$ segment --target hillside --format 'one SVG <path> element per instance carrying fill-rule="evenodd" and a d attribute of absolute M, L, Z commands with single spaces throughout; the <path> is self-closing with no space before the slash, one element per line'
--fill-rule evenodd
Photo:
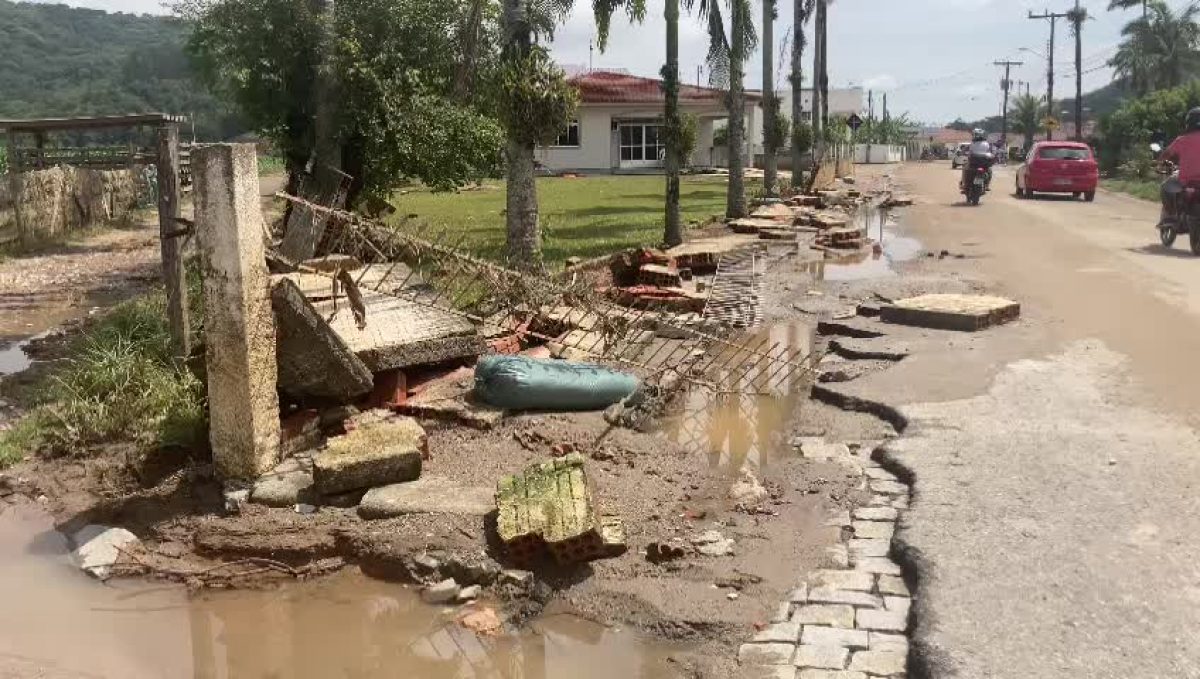
<path fill-rule="evenodd" d="M 243 131 L 235 119 L 196 81 L 183 50 L 187 27 L 174 18 L 120 14 L 48 4 L 16 3 L 0 0 L 0 117 L 22 118 L 111 114 L 157 111 L 195 115 L 198 137 L 205 140 L 223 139 Z"/>

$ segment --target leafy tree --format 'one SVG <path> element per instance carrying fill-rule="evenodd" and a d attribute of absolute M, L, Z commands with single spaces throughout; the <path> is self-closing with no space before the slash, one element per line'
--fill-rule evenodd
<path fill-rule="evenodd" d="M 1193 77 L 1200 64 L 1200 3 L 1191 2 L 1177 13 L 1161 0 L 1149 0 L 1146 15 L 1126 25 L 1122 32 L 1124 39 L 1109 64 L 1115 68 L 1117 76 L 1130 82 L 1135 92 L 1143 95 L 1152 91 L 1177 87 Z"/>
<path fill-rule="evenodd" d="M 1144 17 L 1149 13 L 1149 4 L 1150 0 L 1110 0 L 1108 9 L 1111 11 L 1121 9 L 1130 9 L 1138 7 L 1142 8 Z"/>
<path fill-rule="evenodd" d="M 454 39 L 459 18 L 468 12 L 468 0 L 337 0 L 331 21 L 323 14 L 324 0 L 188 0 L 176 9 L 195 24 L 188 49 L 208 84 L 231 99 L 249 122 L 277 143 L 293 176 L 300 174 L 316 155 L 322 97 L 337 97 L 337 113 L 332 122 L 331 140 L 339 149 L 343 169 L 354 178 L 351 192 L 383 193 L 409 177 L 443 190 L 463 184 L 496 167 L 501 134 L 486 97 L 463 102 L 452 98 L 461 45 Z M 328 69 L 338 89 L 332 94 L 322 91 L 321 68 Z"/>
<path fill-rule="evenodd" d="M 1200 105 L 1200 81 L 1193 81 L 1183 86 L 1167 90 L 1161 90 L 1128 102 L 1115 112 L 1101 119 L 1100 130 L 1103 143 L 1101 150 L 1101 160 L 1107 169 L 1115 169 L 1152 142 L 1166 144 L 1184 131 L 1185 118 L 1188 111 Z"/>

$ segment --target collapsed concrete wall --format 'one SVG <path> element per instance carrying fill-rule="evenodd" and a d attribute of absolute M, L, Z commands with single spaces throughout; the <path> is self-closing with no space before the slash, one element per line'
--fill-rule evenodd
<path fill-rule="evenodd" d="M 141 167 L 119 170 L 97 170 L 60 166 L 54 168 L 22 173 L 14 179 L 12 175 L 0 176 L 0 244 L 7 242 L 35 242 L 59 236 L 76 230 L 126 219 L 137 206 L 138 198 L 146 186 Z M 23 233 L 18 232 L 15 211 L 19 206 Z"/>

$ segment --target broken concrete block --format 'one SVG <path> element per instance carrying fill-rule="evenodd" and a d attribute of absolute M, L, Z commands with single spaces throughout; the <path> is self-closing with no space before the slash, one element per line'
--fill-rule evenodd
<path fill-rule="evenodd" d="M 840 337 L 829 340 L 829 350 L 845 359 L 856 360 L 874 360 L 899 361 L 905 358 L 910 354 L 910 350 L 904 345 L 897 342 L 885 340 L 864 340 L 849 338 Z"/>
<path fill-rule="evenodd" d="M 658 264 L 643 264 L 638 271 L 637 283 L 643 285 L 650 285 L 662 287 L 673 287 L 677 288 L 682 286 L 683 279 L 679 270 L 672 267 Z"/>
<path fill-rule="evenodd" d="M 441 604 L 448 603 L 457 599 L 462 589 L 453 578 L 436 583 L 425 588 L 421 593 L 421 597 L 424 602 L 430 604 Z"/>
<path fill-rule="evenodd" d="M 609 557 L 624 551 L 624 536 L 618 520 L 598 517 L 593 505 L 584 466 L 584 458 L 577 452 L 555 460 L 530 466 L 521 474 L 505 477 L 498 483 L 495 500 L 498 509 L 497 532 L 511 559 L 523 563 L 533 562 L 547 551 L 561 564 L 569 564 Z"/>
<path fill-rule="evenodd" d="M 297 504 L 312 501 L 313 474 L 310 466 L 295 458 L 288 458 L 274 469 L 256 481 L 250 495 L 250 501 L 270 507 L 281 508 L 292 507 Z"/>
<path fill-rule="evenodd" d="M 355 427 L 345 435 L 330 439 L 325 450 L 315 455 L 313 473 L 316 490 L 322 494 L 336 494 L 356 489 L 376 487 L 415 480 L 419 477 L 427 445 L 425 432 L 415 420 L 407 417 L 390 417 L 366 422 Z"/>
<path fill-rule="evenodd" d="M 374 488 L 364 495 L 358 508 L 359 515 L 365 519 L 385 519 L 408 514 L 435 513 L 483 516 L 491 512 L 494 506 L 494 492 L 488 487 L 466 487 L 442 477 L 423 477 L 413 481 Z"/>
<path fill-rule="evenodd" d="M 792 207 L 781 203 L 771 203 L 758 208 L 751 213 L 751 218 L 762 219 L 768 219 L 778 221 L 790 221 L 794 216 L 795 212 Z"/>
<path fill-rule="evenodd" d="M 367 367 L 349 348 L 318 313 L 294 282 L 286 278 L 280 278 L 272 285 L 271 304 L 276 320 L 276 342 L 278 361 L 279 388 L 291 396 L 300 398 L 308 396 L 348 402 L 372 389 L 372 373 Z"/>
<path fill-rule="evenodd" d="M 945 294 L 932 294 L 919 297 L 897 300 L 891 304 L 880 306 L 880 317 L 883 322 L 937 329 L 973 332 L 1012 321 L 1020 316 L 1020 304 L 1012 300 L 989 296 Z"/>
<path fill-rule="evenodd" d="M 122 551 L 134 548 L 139 544 L 138 538 L 126 529 L 109 527 L 98 525 L 88 525 L 74 534 L 71 539 L 75 547 L 71 554 L 72 560 L 80 569 L 101 580 L 106 580 L 111 577 L 113 568 L 120 558 Z"/>

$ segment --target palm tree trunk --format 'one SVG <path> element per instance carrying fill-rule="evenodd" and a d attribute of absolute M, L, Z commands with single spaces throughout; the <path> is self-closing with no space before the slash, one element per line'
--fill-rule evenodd
<path fill-rule="evenodd" d="M 1082 86 L 1083 80 L 1082 55 L 1082 38 L 1083 22 L 1081 18 L 1074 19 L 1075 43 L 1076 96 L 1075 101 L 1075 141 L 1080 142 L 1084 141 L 1083 128 L 1083 91 Z M 1080 11 L 1078 0 L 1076 4 L 1076 12 Z"/>
<path fill-rule="evenodd" d="M 743 15 L 743 3 L 733 2 L 730 23 L 733 37 L 730 50 L 730 86 L 728 98 L 729 114 L 729 175 L 727 199 L 727 218 L 744 218 L 747 213 L 744 179 L 746 161 L 745 122 L 744 59 L 746 51 L 744 31 L 740 28 L 751 19 Z"/>
<path fill-rule="evenodd" d="M 667 143 L 665 163 L 666 178 L 665 223 L 664 244 L 671 248 L 683 243 L 680 209 L 680 172 L 684 161 L 679 144 L 682 123 L 679 110 L 679 0 L 666 0 L 664 13 L 667 27 L 666 64 L 663 70 L 663 85 L 665 92 L 665 120 L 667 131 Z"/>
<path fill-rule="evenodd" d="M 542 269 L 539 214 L 534 165 L 534 145 L 520 140 L 517 129 L 509 129 L 506 147 L 506 241 L 509 264 L 515 268 L 525 271 L 536 271 Z M 528 56 L 532 46 L 532 40 L 522 0 L 504 0 L 504 18 L 509 36 L 507 51 L 509 58 L 523 59 Z"/>
<path fill-rule="evenodd" d="M 473 0 L 462 32 L 463 49 L 462 60 L 455 74 L 454 87 L 455 100 L 461 102 L 467 99 L 472 88 L 474 73 L 478 56 L 480 36 L 482 25 L 484 0 Z"/>
<path fill-rule="evenodd" d="M 820 28 L 820 22 L 824 6 L 823 0 L 817 0 L 815 9 L 816 21 L 814 30 L 813 59 L 813 67 L 812 124 L 816 145 L 822 137 L 821 98 L 821 89 L 819 85 L 819 80 L 821 71 L 822 47 L 823 37 Z"/>
<path fill-rule="evenodd" d="M 802 99 L 803 81 L 803 61 L 805 42 L 804 26 L 807 20 L 804 4 L 806 0 L 794 0 L 792 57 L 790 82 L 792 93 L 792 122 L 791 147 L 792 187 L 795 192 L 800 186 L 800 177 L 803 151 L 796 142 L 799 128 L 803 123 L 803 103 Z"/>
<path fill-rule="evenodd" d="M 774 68 L 774 36 L 775 0 L 763 0 L 762 48 L 763 54 L 763 99 L 764 121 L 763 127 L 764 149 L 764 191 L 766 196 L 771 197 L 777 196 L 777 176 L 778 170 L 776 138 L 777 118 L 779 104 L 775 92 L 773 72 Z"/>
<path fill-rule="evenodd" d="M 822 129 L 827 128 L 829 123 L 829 82 L 828 59 L 828 0 L 819 0 L 819 19 L 821 38 L 821 67 L 820 76 Z"/>

